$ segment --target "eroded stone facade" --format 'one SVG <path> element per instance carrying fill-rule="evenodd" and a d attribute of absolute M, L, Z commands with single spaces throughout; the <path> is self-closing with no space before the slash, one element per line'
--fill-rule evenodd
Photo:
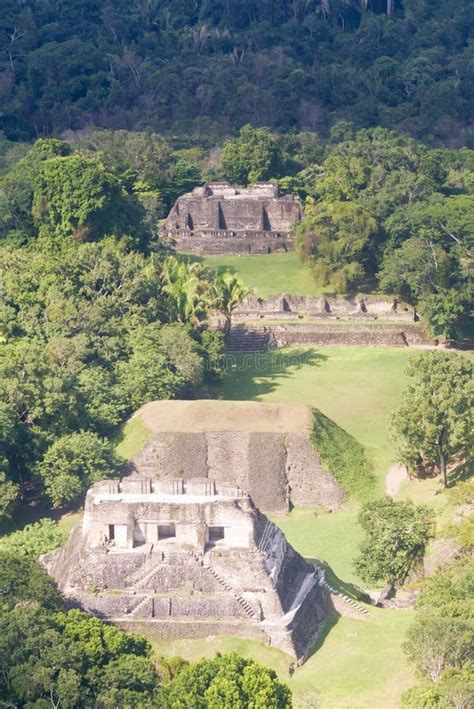
<path fill-rule="evenodd" d="M 293 232 L 295 225 L 302 217 L 302 209 L 299 199 L 292 195 L 280 195 L 277 183 L 258 182 L 248 188 L 232 185 L 227 182 L 210 182 L 178 198 L 162 228 L 162 236 L 173 241 L 178 249 L 210 254 L 230 253 L 243 254 L 257 254 L 291 250 L 294 246 Z"/>
<path fill-rule="evenodd" d="M 324 585 L 324 571 L 320 566 L 307 563 L 287 542 L 282 532 L 256 509 L 250 497 L 238 487 L 205 479 L 185 480 L 181 478 L 163 480 L 126 478 L 121 481 L 105 481 L 94 486 L 87 494 L 83 523 L 73 531 L 66 547 L 42 558 L 44 563 L 71 604 L 109 620 L 126 629 L 146 632 L 158 638 L 201 637 L 218 634 L 229 634 L 262 639 L 301 660 L 310 652 L 318 635 L 335 612 L 330 595 Z"/>

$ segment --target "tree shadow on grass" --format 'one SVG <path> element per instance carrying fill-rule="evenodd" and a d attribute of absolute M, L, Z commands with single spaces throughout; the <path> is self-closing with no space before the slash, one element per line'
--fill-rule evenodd
<path fill-rule="evenodd" d="M 252 400 L 273 392 L 278 389 L 282 380 L 289 379 L 293 376 L 294 372 L 304 367 L 318 366 L 328 359 L 326 355 L 312 348 L 299 347 L 261 352 L 237 353 L 229 353 L 224 356 L 224 377 L 223 398 L 238 400 Z"/>
<path fill-rule="evenodd" d="M 34 501 L 23 502 L 18 505 L 11 519 L 5 521 L 0 524 L 0 536 L 7 535 L 21 530 L 27 525 L 33 524 L 44 518 L 52 519 L 53 521 L 58 522 L 66 515 L 75 515 L 83 512 L 82 503 L 77 503 L 66 507 L 53 509 L 46 504 L 33 500 Z"/>
<path fill-rule="evenodd" d="M 353 584 L 342 581 L 333 571 L 331 567 L 325 562 L 315 558 L 306 558 L 307 562 L 324 568 L 325 572 L 326 582 L 342 594 L 359 602 L 370 604 L 370 597 Z M 330 633 L 341 617 L 340 613 L 336 611 L 319 635 L 311 651 L 306 658 L 306 662 L 321 649 Z"/>
<path fill-rule="evenodd" d="M 205 265 L 205 256 L 197 254 L 182 252 L 176 252 L 173 254 L 178 261 L 183 262 L 190 265 L 195 263 Z M 208 267 L 219 274 L 229 272 L 233 274 L 237 274 L 238 272 L 236 268 L 230 265 L 224 264 L 220 266 L 213 265 Z M 229 256 L 233 256 L 230 253 Z"/>

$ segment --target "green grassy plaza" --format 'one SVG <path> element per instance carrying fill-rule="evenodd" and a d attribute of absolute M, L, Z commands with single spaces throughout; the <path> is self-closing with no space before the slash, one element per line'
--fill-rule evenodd
<path fill-rule="evenodd" d="M 294 295 L 300 295 L 315 296 L 330 289 L 321 288 L 314 283 L 310 269 L 303 264 L 296 252 L 290 252 L 265 255 L 239 256 L 226 255 L 222 256 L 209 256 L 201 257 L 189 254 L 184 257 L 190 260 L 200 262 L 218 271 L 230 271 L 238 275 L 246 285 L 260 297 L 265 298 L 272 295 L 283 293 L 290 293 Z"/>

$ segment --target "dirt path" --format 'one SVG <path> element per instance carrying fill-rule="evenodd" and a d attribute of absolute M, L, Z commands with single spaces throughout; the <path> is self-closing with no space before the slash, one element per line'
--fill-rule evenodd
<path fill-rule="evenodd" d="M 386 494 L 391 497 L 395 497 L 397 494 L 404 480 L 408 480 L 408 475 L 405 466 L 398 464 L 394 464 L 387 471 L 385 479 L 385 486 Z"/>

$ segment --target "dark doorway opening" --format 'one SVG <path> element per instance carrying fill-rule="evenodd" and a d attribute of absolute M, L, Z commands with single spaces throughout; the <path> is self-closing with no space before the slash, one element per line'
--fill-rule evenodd
<path fill-rule="evenodd" d="M 225 534 L 223 526 L 210 526 L 208 529 L 208 540 L 209 544 L 214 544 L 219 541 L 224 539 Z"/>
<path fill-rule="evenodd" d="M 157 536 L 158 540 L 168 539 L 176 537 L 176 527 L 174 523 L 170 523 L 168 524 L 158 525 L 157 530 Z"/>

